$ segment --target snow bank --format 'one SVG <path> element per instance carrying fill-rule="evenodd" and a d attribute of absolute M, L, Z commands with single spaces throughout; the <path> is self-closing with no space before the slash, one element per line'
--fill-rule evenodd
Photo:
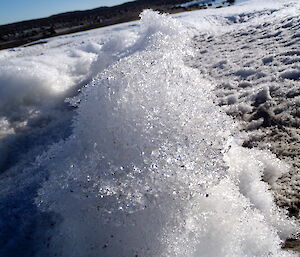
<path fill-rule="evenodd" d="M 66 55 L 57 53 L 49 56 L 41 55 L 42 56 L 12 58 L 9 60 L 2 60 L 0 64 L 0 156 L 0 174 L 20 160 L 19 155 L 27 152 L 29 148 L 33 149 L 36 142 L 28 143 L 32 145 L 27 147 L 24 141 L 24 137 L 31 137 L 34 142 L 33 134 L 40 133 L 47 127 L 55 126 L 60 123 L 69 118 L 69 112 L 64 101 L 66 96 L 74 95 L 77 89 L 75 86 L 79 84 L 84 78 L 95 58 L 93 55 L 83 52 L 78 51 L 76 57 L 74 53 Z M 40 148 L 45 149 L 44 145 Z M 44 140 L 43 144 L 48 140 Z"/>
<path fill-rule="evenodd" d="M 130 46 L 132 40 L 136 35 L 127 31 L 119 31 L 117 35 L 111 40 L 105 40 L 101 37 L 95 42 L 91 42 L 87 39 L 76 40 L 72 43 L 66 43 L 67 39 L 59 38 L 55 39 L 59 42 L 60 48 L 57 49 L 57 42 L 51 42 L 42 47 L 40 46 L 36 49 L 22 48 L 11 51 L 1 51 L 0 62 L 0 154 L 0 174 L 10 168 L 15 161 L 19 161 L 20 158 L 15 158 L 11 155 L 19 156 L 27 152 L 35 158 L 34 151 L 30 151 L 35 147 L 23 147 L 25 144 L 23 138 L 28 136 L 32 138 L 28 143 L 34 145 L 33 135 L 42 133 L 48 128 L 61 126 L 73 117 L 73 109 L 65 103 L 65 99 L 77 95 L 79 90 L 95 76 L 119 58 L 118 54 Z M 58 140 L 47 140 L 45 134 L 45 140 L 51 144 Z M 45 145 L 40 148 L 45 149 Z M 22 144 L 18 143 L 23 140 Z"/>
<path fill-rule="evenodd" d="M 118 53 L 123 52 L 133 43 L 136 36 L 134 23 L 112 26 L 96 30 L 47 39 L 48 43 L 0 51 L 0 152 L 0 256 L 10 257 L 21 256 L 32 256 L 46 246 L 51 229 L 58 219 L 53 213 L 42 213 L 34 203 L 37 191 L 43 181 L 48 175 L 48 171 L 35 165 L 35 159 L 52 145 L 69 137 L 72 131 L 72 120 L 76 108 L 65 102 L 66 98 L 72 97 L 97 74 L 119 58 Z"/>
<path fill-rule="evenodd" d="M 210 257 L 275 256 L 297 256 L 281 250 L 282 240 L 296 231 L 297 225 L 277 208 L 268 185 L 262 179 L 270 180 L 271 185 L 277 176 L 273 169 L 279 174 L 285 166 L 277 161 L 274 156 L 254 150 L 247 150 L 230 141 L 236 125 L 212 102 L 211 91 L 213 86 L 199 75 L 197 71 L 187 67 L 183 60 L 189 52 L 187 30 L 175 19 L 146 10 L 141 16 L 140 31 L 134 43 L 123 50 L 109 67 L 95 77 L 79 96 L 69 101 L 77 107 L 77 115 L 73 122 L 73 133 L 68 139 L 56 144 L 36 160 L 39 169 L 48 171 L 50 176 L 39 191 L 36 203 L 44 212 L 54 212 L 61 217 L 46 248 L 40 252 L 40 256 L 66 256 L 70 257 L 99 256 L 206 256 Z"/>

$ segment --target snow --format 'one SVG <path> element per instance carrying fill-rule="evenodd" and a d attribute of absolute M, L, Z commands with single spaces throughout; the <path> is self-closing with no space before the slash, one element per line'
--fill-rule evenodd
<path fill-rule="evenodd" d="M 298 103 L 297 33 L 299 4 L 293 1 L 274 1 L 251 1 L 223 9 L 198 11 L 170 16 L 162 15 L 149 10 L 142 12 L 140 21 L 50 39 L 43 44 L 0 51 L 0 203 L 0 256 L 62 256 L 66 257 L 103 256 L 198 256 L 216 257 L 269 256 L 284 257 L 298 254 L 280 249 L 283 241 L 299 232 L 299 222 L 287 216 L 286 210 L 278 207 L 275 201 L 294 201 L 283 191 L 282 180 L 292 181 L 287 175 L 296 170 L 289 158 L 278 159 L 273 152 L 279 141 L 258 143 L 256 148 L 245 148 L 245 142 L 257 142 L 256 138 L 274 128 L 269 126 L 278 115 L 290 116 L 292 105 Z M 293 138 L 299 139 L 298 131 L 294 128 Z M 289 142 L 281 141 L 287 149 Z M 295 194 L 293 185 L 290 193 Z"/>
<path fill-rule="evenodd" d="M 198 50 L 193 60 L 188 60 L 191 66 L 197 68 L 210 79 L 214 81 L 217 85 L 215 92 L 218 97 L 217 101 L 228 114 L 240 120 L 244 130 L 249 131 L 248 138 L 245 144 L 251 147 L 255 146 L 264 149 L 268 149 L 291 165 L 291 169 L 287 176 L 289 182 L 283 182 L 276 191 L 277 197 L 280 204 L 289 208 L 293 208 L 299 203 L 297 175 L 299 167 L 298 151 L 299 143 L 299 118 L 296 103 L 299 92 L 299 40 L 295 40 L 300 23 L 299 16 L 299 2 L 281 1 L 271 1 L 255 7 L 259 11 L 253 13 L 252 9 L 246 10 L 247 5 L 240 6 L 244 12 L 237 17 L 248 17 L 246 23 L 236 23 L 236 15 L 231 16 L 236 12 L 236 8 L 228 8 L 220 15 L 230 21 L 225 26 L 219 25 L 218 34 L 205 31 L 195 36 L 194 45 Z M 266 3 L 273 9 L 267 8 Z M 217 20 L 223 20 L 219 16 Z"/>
<path fill-rule="evenodd" d="M 207 7 L 214 8 L 222 6 L 229 6 L 230 4 L 228 2 L 220 0 L 213 0 L 215 1 L 207 0 L 194 0 L 196 1 L 192 1 L 177 5 L 175 6 L 186 7 L 187 7 L 195 5 L 204 5 L 211 4 L 211 6 L 207 6 Z M 248 0 L 238 0 L 234 2 L 236 3 L 240 3 Z"/>

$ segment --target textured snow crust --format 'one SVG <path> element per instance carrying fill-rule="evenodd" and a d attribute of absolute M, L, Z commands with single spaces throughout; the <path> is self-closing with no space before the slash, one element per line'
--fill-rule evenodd
<path fill-rule="evenodd" d="M 216 90 L 218 104 L 230 115 L 241 122 L 243 130 L 247 131 L 247 138 L 243 146 L 252 147 L 257 147 L 270 150 L 291 166 L 290 172 L 285 174 L 276 186 L 276 197 L 279 204 L 288 208 L 293 215 L 298 215 L 300 203 L 299 196 L 299 169 L 300 165 L 299 152 L 299 128 L 300 122 L 299 118 L 300 52 L 300 41 L 299 37 L 300 21 L 299 15 L 300 7 L 298 2 L 284 1 L 267 2 L 266 8 L 255 13 L 245 12 L 233 17 L 230 9 L 221 15 L 218 20 L 227 19 L 226 25 L 219 21 L 217 33 L 200 33 L 194 39 L 195 46 L 198 50 L 193 60 L 189 60 L 190 66 L 199 68 L 204 76 L 218 84 Z M 216 20 L 210 24 L 216 24 Z"/>
<path fill-rule="evenodd" d="M 206 66 L 209 62 L 201 62 L 201 72 L 193 67 L 199 55 L 192 46 L 202 37 L 208 41 L 206 23 L 214 31 L 223 30 L 225 36 L 231 28 L 222 15 L 228 12 L 231 18 L 244 17 L 246 9 L 260 18 L 269 13 L 265 6 L 250 5 L 230 8 L 226 11 L 205 12 L 197 23 L 193 15 L 176 19 L 150 11 L 143 12 L 140 22 L 57 39 L 44 46 L 35 46 L 26 50 L 18 49 L 14 52 L 1 51 L 1 78 L 11 100 L 5 106 L 12 105 L 2 114 L 2 140 L 9 143 L 3 146 L 19 145 L 19 136 L 28 138 L 28 145 L 37 139 L 33 147 L 18 150 L 23 159 L 15 165 L 4 160 L 1 177 L 0 206 L 0 256 L 62 256 L 66 257 L 105 256 L 198 256 L 218 257 L 267 256 L 298 256 L 292 252 L 284 251 L 280 248 L 285 239 L 298 233 L 299 224 L 276 206 L 272 188 L 276 187 L 278 178 L 289 171 L 289 166 L 267 150 L 249 149 L 242 146 L 244 136 L 238 132 L 239 128 L 217 103 L 215 92 L 226 92 L 219 89 L 216 76 L 209 76 Z M 260 97 L 269 99 L 272 95 L 266 90 L 259 93 Z M 13 65 L 24 70 L 13 77 Z M 13 124 L 13 117 L 21 111 L 25 112 Z M 204 34 L 190 41 L 197 31 Z M 36 110 L 38 116 L 31 116 L 30 108 Z M 41 123 L 43 115 L 48 117 L 48 123 Z M 239 97 L 232 97 L 231 102 L 239 101 Z M 39 127 L 30 126 L 35 120 Z M 27 97 L 33 97 L 27 105 Z M 279 11 L 283 5 L 276 4 Z"/>

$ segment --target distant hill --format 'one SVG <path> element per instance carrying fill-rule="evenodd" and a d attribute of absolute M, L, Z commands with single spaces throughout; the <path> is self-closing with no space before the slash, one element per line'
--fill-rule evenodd
<path fill-rule="evenodd" d="M 189 0 L 137 0 L 112 7 L 102 7 L 89 10 L 63 13 L 44 18 L 24 21 L 0 26 L 0 50 L 3 49 L 20 46 L 40 39 L 92 29 L 124 22 L 132 21 L 138 19 L 139 15 L 143 9 L 149 8 L 163 12 L 173 13 L 177 12 L 191 10 L 208 7 L 204 5 L 195 5 L 188 7 L 178 7 L 177 5 L 191 1 Z"/>

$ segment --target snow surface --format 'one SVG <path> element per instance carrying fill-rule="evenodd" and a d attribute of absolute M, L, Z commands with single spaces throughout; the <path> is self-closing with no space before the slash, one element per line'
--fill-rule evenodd
<path fill-rule="evenodd" d="M 271 9 L 259 10 L 259 13 L 245 12 L 241 15 L 233 16 L 229 8 L 221 17 L 227 20 L 226 32 L 222 26 L 217 33 L 200 33 L 193 40 L 194 46 L 197 50 L 197 54 L 189 62 L 192 67 L 199 68 L 202 74 L 214 81 L 217 85 L 215 90 L 218 104 L 230 115 L 241 121 L 243 130 L 247 131 L 247 139 L 243 144 L 248 147 L 257 147 L 270 150 L 291 166 L 290 172 L 285 174 L 280 183 L 276 187 L 276 197 L 279 204 L 287 207 L 296 214 L 299 207 L 299 169 L 300 165 L 299 152 L 300 143 L 299 138 L 299 108 L 300 54 L 300 46 L 299 31 L 300 27 L 299 6 L 287 2 L 285 8 L 282 8 L 272 1 Z"/>
<path fill-rule="evenodd" d="M 299 82 L 297 72 L 299 5 L 296 1 L 252 1 L 224 9 L 199 11 L 171 16 L 161 15 L 149 10 L 142 13 L 140 21 L 49 39 L 46 44 L 0 51 L 0 203 L 0 256 L 62 256 L 66 257 L 105 256 L 201 256 L 212 257 L 297 256 L 296 252 L 282 251 L 281 246 L 286 238 L 295 236 L 299 229 L 298 221 L 287 217 L 287 212 L 276 205 L 274 192 L 287 198 L 277 181 L 284 174 L 288 174 L 293 163 L 282 157 L 280 161 L 273 152 L 276 147 L 245 148 L 245 142 L 257 142 L 253 138 L 264 131 L 265 116 L 250 119 L 262 108 L 272 111 L 281 104 L 285 106 L 284 115 L 290 115 L 291 102 L 284 96 L 291 91 L 296 102 Z"/>

